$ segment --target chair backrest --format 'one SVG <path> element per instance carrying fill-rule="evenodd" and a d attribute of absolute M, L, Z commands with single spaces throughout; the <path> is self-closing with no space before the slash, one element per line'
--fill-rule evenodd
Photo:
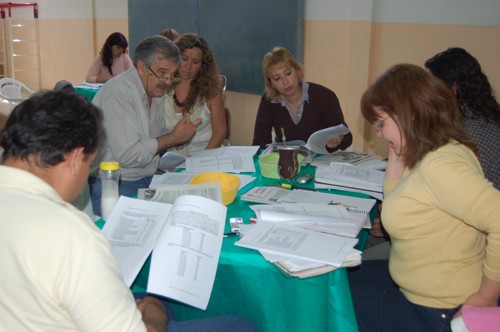
<path fill-rule="evenodd" d="M 219 75 L 219 85 L 222 92 L 224 94 L 226 89 L 227 83 L 227 77 L 223 75 Z"/>
<path fill-rule="evenodd" d="M 231 115 L 229 110 L 225 105 L 225 108 L 224 106 L 227 129 L 225 140 L 223 144 L 226 146 L 230 146 L 230 131 Z M 223 75 L 219 75 L 219 85 L 223 95 L 224 101 L 225 104 L 225 92 L 227 84 L 227 77 Z"/>
<path fill-rule="evenodd" d="M 0 81 L 0 96 L 6 99 L 15 101 L 19 101 L 19 99 L 27 99 L 34 91 L 30 89 L 23 83 L 15 79 L 11 78 L 2 78 Z"/>
<path fill-rule="evenodd" d="M 55 91 L 69 90 L 74 91 L 74 87 L 73 87 L 72 83 L 66 80 L 59 80 L 55 85 L 53 89 Z"/>

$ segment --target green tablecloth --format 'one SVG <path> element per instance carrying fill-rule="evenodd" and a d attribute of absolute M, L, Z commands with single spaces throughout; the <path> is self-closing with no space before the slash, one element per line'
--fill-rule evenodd
<path fill-rule="evenodd" d="M 92 101 L 92 100 L 99 90 L 100 89 L 94 89 L 84 88 L 77 86 L 75 86 L 74 89 L 76 93 L 85 97 L 90 101 Z"/>
<path fill-rule="evenodd" d="M 357 331 L 358 329 L 352 303 L 346 270 L 342 268 L 323 275 L 305 279 L 300 279 L 286 276 L 266 260 L 256 251 L 235 246 L 236 235 L 224 238 L 214 285 L 209 304 L 205 312 L 179 303 L 174 303 L 176 319 L 182 320 L 232 314 L 246 317 L 255 323 L 261 332 L 288 331 Z M 279 181 L 260 177 L 240 191 L 237 199 L 229 205 L 226 224 L 226 232 L 229 231 L 229 217 L 242 217 L 246 224 L 253 213 L 248 202 L 240 201 L 239 196 L 254 186 L 271 185 L 278 185 Z M 150 262 L 149 258 L 131 287 L 134 292 L 142 292 L 146 290 Z M 364 229 L 360 234 L 358 248 L 363 248 L 368 234 Z M 368 196 L 350 192 L 332 191 L 332 193 L 363 197 Z M 307 173 L 314 173 L 315 167 L 303 167 L 300 175 Z M 255 175 L 260 174 L 257 168 Z M 308 187 L 314 187 L 311 182 Z"/>

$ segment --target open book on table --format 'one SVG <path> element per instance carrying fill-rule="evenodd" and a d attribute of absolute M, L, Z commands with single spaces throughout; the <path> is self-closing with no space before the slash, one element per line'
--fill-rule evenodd
<path fill-rule="evenodd" d="M 126 284 L 130 287 L 152 250 L 152 255 L 147 288 L 148 292 L 171 298 L 203 310 L 207 307 L 212 290 L 221 249 L 227 209 L 223 204 L 200 196 L 186 195 L 179 197 L 171 204 L 121 197 L 103 228 L 103 232 L 108 239 Z"/>

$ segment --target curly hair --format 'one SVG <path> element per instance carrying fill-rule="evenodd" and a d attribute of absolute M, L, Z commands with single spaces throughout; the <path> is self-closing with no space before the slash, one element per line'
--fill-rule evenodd
<path fill-rule="evenodd" d="M 453 47 L 448 49 L 433 56 L 425 62 L 425 67 L 435 76 L 442 80 L 455 94 L 462 116 L 467 116 L 483 118 L 500 124 L 500 106 L 495 97 L 487 76 L 483 73 L 479 61 L 462 48 Z"/>
<path fill-rule="evenodd" d="M 289 50 L 283 47 L 278 46 L 273 48 L 270 52 L 266 53 L 263 60 L 263 72 L 265 88 L 265 94 L 268 100 L 272 101 L 280 94 L 277 89 L 272 86 L 270 77 L 271 73 L 271 68 L 276 65 L 280 64 L 284 64 L 295 69 L 299 75 L 299 80 L 303 80 L 303 74 L 304 72 L 302 67 Z"/>
<path fill-rule="evenodd" d="M 200 104 L 204 102 L 204 100 L 210 99 L 217 95 L 220 91 L 219 76 L 219 72 L 215 57 L 213 53 L 205 39 L 193 33 L 184 33 L 175 43 L 179 48 L 181 56 L 185 49 L 198 48 L 202 51 L 202 62 L 201 67 L 197 75 L 191 82 L 189 92 L 183 103 L 183 113 L 188 113 L 196 103 Z M 178 83 L 174 83 L 170 87 L 168 91 L 172 91 Z"/>
<path fill-rule="evenodd" d="M 410 64 L 399 64 L 392 67 L 376 80 L 374 84 L 367 89 L 361 98 L 361 110 L 365 119 L 372 124 L 379 120 L 379 115 L 375 112 L 374 107 L 381 107 L 398 125 L 401 135 L 406 142 L 402 155 L 407 167 L 411 169 L 428 153 L 452 141 L 458 142 L 467 146 L 477 155 L 476 146 L 462 126 L 460 113 L 455 99 L 453 95 L 443 82 L 418 66 Z"/>
<path fill-rule="evenodd" d="M 122 47 L 126 52 L 128 45 L 127 40 L 125 36 L 119 32 L 115 32 L 109 35 L 104 44 L 100 52 L 100 53 L 104 66 L 108 68 L 109 72 L 113 75 L 112 70 L 113 59 L 112 48 L 115 45 Z"/>

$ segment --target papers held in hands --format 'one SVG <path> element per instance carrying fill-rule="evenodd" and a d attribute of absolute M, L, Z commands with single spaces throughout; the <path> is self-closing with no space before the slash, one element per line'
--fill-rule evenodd
<path fill-rule="evenodd" d="M 221 249 L 227 209 L 224 205 L 209 199 L 199 196 L 185 195 L 176 199 L 174 204 L 169 204 L 121 197 L 103 228 L 103 232 L 109 241 L 125 282 L 130 286 L 136 277 L 150 253 L 153 251 L 148 282 L 147 291 L 174 299 L 203 310 L 207 307 L 212 290 Z"/>
<path fill-rule="evenodd" d="M 305 146 L 308 149 L 316 153 L 326 154 L 330 153 L 326 149 L 326 143 L 329 139 L 336 138 L 341 134 L 346 136 L 350 131 L 345 125 L 341 124 L 336 126 L 323 129 L 316 132 L 311 135 L 308 140 Z"/>
<path fill-rule="evenodd" d="M 348 128 L 342 124 L 336 126 L 323 129 L 316 132 L 311 135 L 306 144 L 306 142 L 300 140 L 296 140 L 286 141 L 286 145 L 295 145 L 300 146 L 299 154 L 304 155 L 304 164 L 308 164 L 312 162 L 314 156 L 318 153 L 322 154 L 326 154 L 330 153 L 326 149 L 326 144 L 329 139 L 338 137 L 341 134 L 345 135 L 350 132 Z M 260 156 L 261 157 L 272 152 L 277 152 L 277 146 L 283 146 L 283 143 L 275 143 L 270 145 L 266 149 Z"/>
<path fill-rule="evenodd" d="M 286 143 L 289 144 L 296 143 L 303 146 L 307 149 L 315 153 L 326 154 L 330 153 L 326 149 L 326 144 L 329 139 L 336 138 L 341 134 L 346 135 L 350 132 L 348 128 L 345 125 L 341 124 L 339 125 L 327 128 L 317 131 L 310 136 L 307 142 L 298 141 L 288 142 Z"/>

